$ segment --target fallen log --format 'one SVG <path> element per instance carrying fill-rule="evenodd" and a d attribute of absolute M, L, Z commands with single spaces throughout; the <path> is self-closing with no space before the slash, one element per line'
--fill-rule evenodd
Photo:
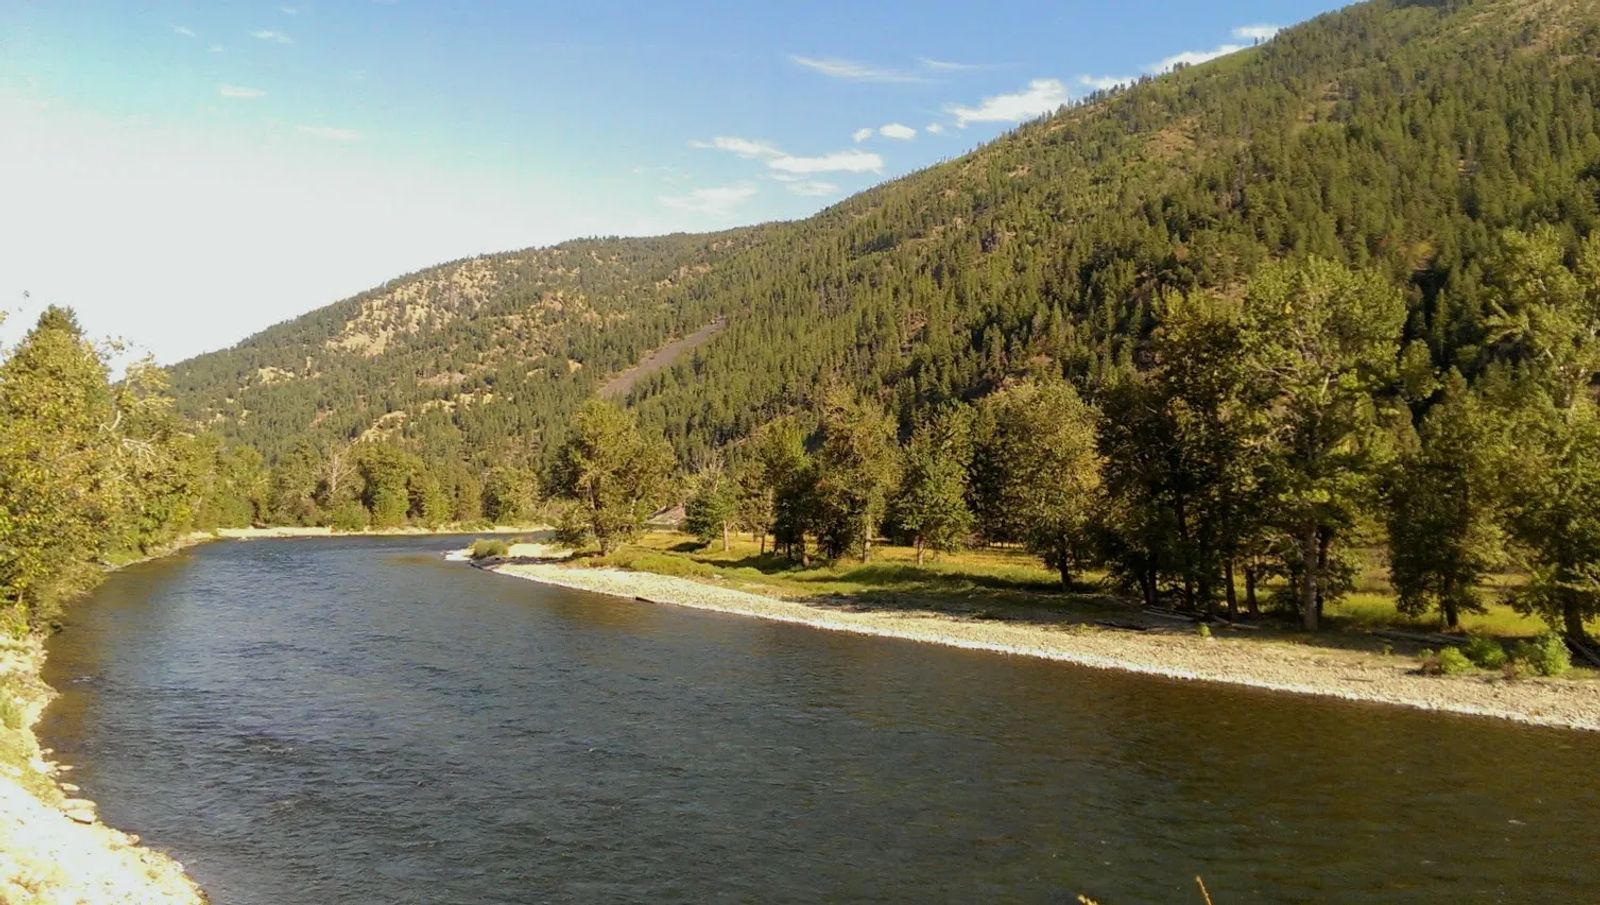
<path fill-rule="evenodd" d="M 1577 637 L 1568 636 L 1564 639 L 1567 646 L 1576 658 L 1586 661 L 1593 667 L 1600 668 L 1600 651 Z"/>
<path fill-rule="evenodd" d="M 1441 633 L 1423 633 L 1394 630 L 1371 630 L 1371 634 L 1389 639 L 1423 644 L 1460 646 L 1466 644 L 1467 638 L 1463 636 L 1449 635 Z"/>

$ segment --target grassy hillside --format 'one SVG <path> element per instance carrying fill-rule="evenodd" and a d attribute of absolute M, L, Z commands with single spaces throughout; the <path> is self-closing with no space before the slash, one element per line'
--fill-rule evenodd
<path fill-rule="evenodd" d="M 1408 339 L 1425 339 L 1437 365 L 1481 366 L 1486 317 L 1478 302 L 1480 262 L 1501 229 L 1549 222 L 1580 235 L 1596 224 L 1600 191 L 1600 13 L 1593 2 L 1379 0 L 1315 19 L 1258 48 L 1105 95 L 1026 126 L 966 156 L 872 189 L 807 219 L 706 236 L 597 240 L 463 261 L 410 275 L 173 369 L 181 407 L 274 456 L 296 436 L 402 438 L 429 458 L 488 459 L 509 442 L 553 449 L 570 409 L 656 349 L 725 318 L 725 327 L 668 367 L 636 371 L 626 393 L 646 427 L 662 429 L 685 456 L 743 435 L 778 411 L 807 407 L 823 384 L 837 379 L 879 390 L 905 422 L 930 403 L 980 395 L 1011 374 L 1059 370 L 1093 394 L 1106 375 L 1138 365 L 1156 301 L 1166 292 L 1234 289 L 1269 258 L 1316 255 L 1377 269 L 1408 289 Z"/>

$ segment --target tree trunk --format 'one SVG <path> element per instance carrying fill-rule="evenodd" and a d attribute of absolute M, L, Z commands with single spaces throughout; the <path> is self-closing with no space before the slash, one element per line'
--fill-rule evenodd
<path fill-rule="evenodd" d="M 727 522 L 722 522 L 722 551 L 726 553 L 730 550 L 730 530 Z"/>
<path fill-rule="evenodd" d="M 1237 620 L 1238 614 L 1238 602 L 1235 575 L 1235 566 L 1232 558 L 1227 558 L 1224 564 L 1226 591 L 1226 601 L 1228 614 L 1230 621 Z"/>
<path fill-rule="evenodd" d="M 1257 591 L 1258 571 L 1254 565 L 1247 564 L 1245 568 L 1246 598 L 1247 610 L 1252 619 L 1258 618 L 1260 614 Z"/>
<path fill-rule="evenodd" d="M 1315 632 L 1319 629 L 1317 588 L 1318 584 L 1318 532 L 1315 523 L 1308 522 L 1304 527 L 1299 541 L 1301 549 L 1301 586 L 1299 592 L 1303 624 L 1305 630 Z"/>
<path fill-rule="evenodd" d="M 919 534 L 916 539 L 915 550 L 916 548 L 916 563 L 920 566 L 924 564 L 925 544 L 923 536 Z"/>
<path fill-rule="evenodd" d="M 868 520 L 864 516 L 863 520 L 862 547 L 860 561 L 864 564 L 869 562 L 871 553 L 872 537 L 871 527 L 867 523 Z"/>
<path fill-rule="evenodd" d="M 1563 620 L 1566 637 L 1581 642 L 1587 642 L 1588 638 L 1579 601 L 1574 599 L 1574 595 L 1568 594 L 1563 602 Z"/>

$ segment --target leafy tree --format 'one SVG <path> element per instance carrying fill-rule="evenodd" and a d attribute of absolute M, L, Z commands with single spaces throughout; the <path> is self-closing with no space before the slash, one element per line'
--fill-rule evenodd
<path fill-rule="evenodd" d="M 577 502 L 583 523 L 604 554 L 637 535 L 650 514 L 666 494 L 672 467 L 672 453 L 663 441 L 643 438 L 632 416 L 611 403 L 593 399 L 581 407 L 569 427 L 568 437 L 559 454 L 553 482 L 559 491 Z"/>
<path fill-rule="evenodd" d="M 737 515 L 736 487 L 720 461 L 713 461 L 695 475 L 691 494 L 685 504 L 685 528 L 706 546 L 720 539 L 722 550 L 727 551 L 730 546 L 729 535 L 731 526 Z"/>
<path fill-rule="evenodd" d="M 1305 629 L 1316 631 L 1324 602 L 1343 592 L 1333 556 L 1338 541 L 1352 529 L 1360 512 L 1372 507 L 1383 454 L 1382 414 L 1375 396 L 1394 378 L 1405 311 L 1402 296 L 1382 277 L 1323 260 L 1270 265 L 1251 282 L 1244 302 L 1245 357 L 1252 381 L 1264 392 L 1272 443 L 1267 464 L 1278 492 L 1273 507 L 1278 525 L 1291 540 L 1286 567 L 1298 578 L 1297 598 Z"/>
<path fill-rule="evenodd" d="M 919 425 L 906 449 L 902 479 L 894 505 L 895 515 L 900 527 L 912 536 L 918 564 L 922 564 L 926 548 L 946 552 L 960 549 L 972 533 L 976 521 L 967 502 L 967 475 L 973 454 L 972 437 L 973 412 L 965 406 L 952 406 L 939 411 Z"/>
<path fill-rule="evenodd" d="M 1399 457 L 1387 496 L 1391 576 L 1401 612 L 1415 616 L 1437 608 L 1447 628 L 1459 628 L 1461 613 L 1484 611 L 1475 587 L 1500 558 L 1502 542 L 1494 517 L 1493 454 L 1494 433 L 1487 421 L 1492 415 L 1477 403 L 1459 372 L 1453 371 L 1447 376 L 1443 397 L 1428 413 L 1419 436 Z"/>
<path fill-rule="evenodd" d="M 49 618 L 61 594 L 87 582 L 91 564 L 109 548 L 123 491 L 117 467 L 119 451 L 112 429 L 114 421 L 113 396 L 104 363 L 69 310 L 51 306 L 0 367 L 0 593 L 36 625 Z"/>
<path fill-rule="evenodd" d="M 403 525 L 411 506 L 409 484 L 414 466 L 413 460 L 399 447 L 383 442 L 370 442 L 357 445 L 354 449 L 357 473 L 361 483 L 360 501 L 370 515 L 370 524 L 377 528 L 391 528 Z"/>
<path fill-rule="evenodd" d="M 449 520 L 452 513 L 451 501 L 438 478 L 430 469 L 418 462 L 414 466 L 407 480 L 408 502 L 408 516 L 413 523 L 430 528 L 436 528 Z"/>
<path fill-rule="evenodd" d="M 886 513 L 889 494 L 896 482 L 900 462 L 894 421 L 882 407 L 841 388 L 833 388 L 824 397 L 821 413 L 822 442 L 815 460 L 814 510 L 818 547 L 831 560 L 854 552 L 865 562 L 870 560 L 872 538 Z"/>
<path fill-rule="evenodd" d="M 271 470 L 267 498 L 269 520 L 276 524 L 301 526 L 316 524 L 320 515 L 317 496 L 319 484 L 320 456 L 315 445 L 310 439 L 302 438 L 278 459 Z"/>
<path fill-rule="evenodd" d="M 972 479 L 980 526 L 991 540 L 1019 540 L 1060 574 L 1063 586 L 1070 586 L 1074 571 L 1092 555 L 1092 518 L 1099 504 L 1102 462 L 1096 448 L 1097 410 L 1082 400 L 1074 388 L 1060 379 L 1030 380 L 1011 384 L 979 402 Z"/>
<path fill-rule="evenodd" d="M 538 493 L 537 479 L 531 469 L 500 465 L 490 469 L 483 483 L 482 506 L 484 517 L 497 524 L 514 524 L 525 521 L 531 516 Z"/>
<path fill-rule="evenodd" d="M 793 419 L 786 417 L 767 422 L 759 428 L 749 442 L 752 459 L 760 465 L 746 473 L 746 490 L 753 493 L 757 487 L 764 487 L 763 493 L 770 495 L 771 527 L 775 548 L 782 550 L 791 558 L 808 564 L 807 535 L 814 522 L 814 489 L 816 481 L 816 469 L 805 448 L 803 434 Z M 760 501 L 745 504 L 756 509 Z"/>

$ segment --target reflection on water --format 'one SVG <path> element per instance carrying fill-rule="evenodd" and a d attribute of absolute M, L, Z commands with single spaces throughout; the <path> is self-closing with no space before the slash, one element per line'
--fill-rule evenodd
<path fill-rule="evenodd" d="M 1600 737 L 1103 673 L 1052 663 L 846 635 L 601 597 L 487 575 L 437 558 L 451 539 L 405 538 L 219 543 L 120 573 L 71 613 L 71 627 L 52 642 L 47 679 L 63 693 L 41 727 L 109 821 L 177 854 L 218 903 L 656 901 L 1067 901 L 1085 891 L 1109 903 L 1200 901 L 1192 877 L 1202 873 L 1218 902 L 1584 901 L 1600 889 L 1595 827 L 1600 815 Z"/>

